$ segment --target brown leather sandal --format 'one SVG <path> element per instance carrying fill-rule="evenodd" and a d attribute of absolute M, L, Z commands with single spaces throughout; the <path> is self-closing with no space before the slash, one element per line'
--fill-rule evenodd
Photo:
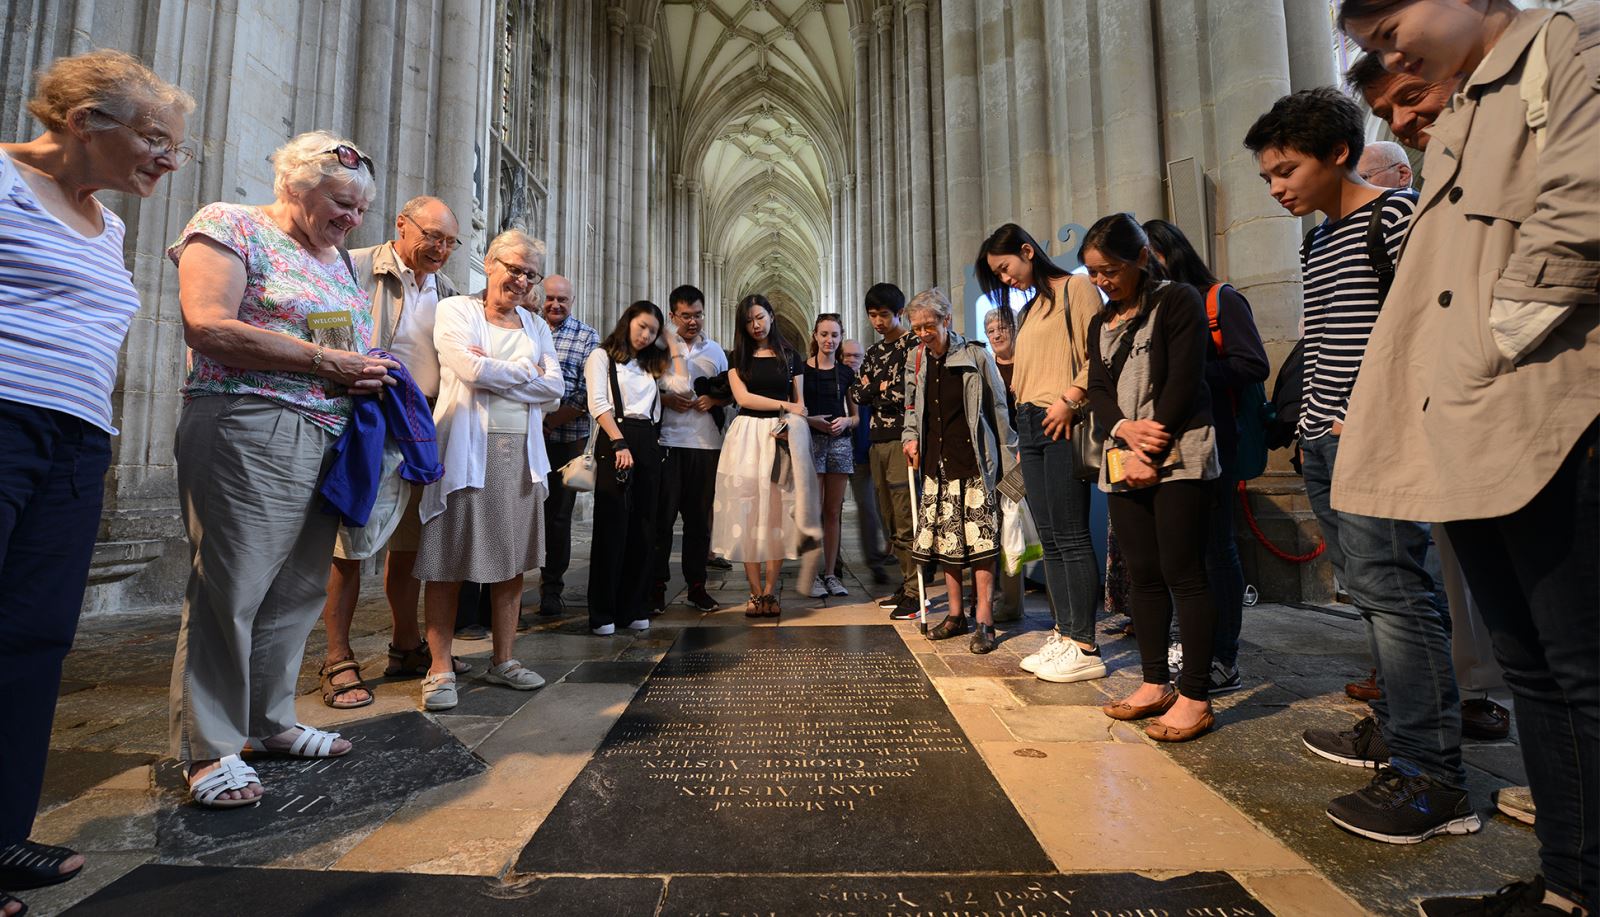
<path fill-rule="evenodd" d="M 431 651 L 425 639 L 417 647 L 407 650 L 399 650 L 391 643 L 388 649 L 389 661 L 383 674 L 387 677 L 421 677 L 426 675 L 431 665 Z M 457 658 L 453 658 L 454 671 L 459 675 L 470 671 L 470 665 Z"/>
<path fill-rule="evenodd" d="M 343 660 L 324 663 L 319 672 L 323 703 L 333 709 L 354 709 L 373 704 L 375 697 L 372 688 L 365 683 L 361 676 L 360 665 L 351 656 Z M 353 702 L 340 702 L 342 695 L 358 690 L 365 691 L 367 695 L 364 700 Z M 354 681 L 346 684 L 334 684 L 333 677 L 348 671 L 354 671 L 356 677 Z"/>
<path fill-rule="evenodd" d="M 744 614 L 745 616 L 751 618 L 765 617 L 765 596 L 751 593 Z"/>
<path fill-rule="evenodd" d="M 763 601 L 763 617 L 776 618 L 781 615 L 781 605 L 777 594 L 767 594 L 762 597 Z"/>

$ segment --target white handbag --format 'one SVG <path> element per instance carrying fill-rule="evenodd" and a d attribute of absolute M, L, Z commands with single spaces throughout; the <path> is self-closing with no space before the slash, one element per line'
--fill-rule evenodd
<path fill-rule="evenodd" d="M 596 479 L 596 462 L 594 453 L 598 424 L 591 421 L 591 429 L 583 452 L 561 467 L 560 474 L 564 485 L 573 491 L 591 492 L 595 489 Z"/>

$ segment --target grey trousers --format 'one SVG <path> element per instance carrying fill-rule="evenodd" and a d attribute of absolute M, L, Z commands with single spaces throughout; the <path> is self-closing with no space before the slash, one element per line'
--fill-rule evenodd
<path fill-rule="evenodd" d="M 323 513 L 315 491 L 333 436 L 294 411 L 255 395 L 198 397 L 184 408 L 176 434 L 177 479 L 190 543 L 191 563 L 171 681 L 170 704 L 170 753 L 183 761 L 206 760 L 240 752 L 246 738 L 273 736 L 295 726 L 295 690 L 306 642 L 325 602 L 327 572 L 337 532 L 338 516 Z"/>

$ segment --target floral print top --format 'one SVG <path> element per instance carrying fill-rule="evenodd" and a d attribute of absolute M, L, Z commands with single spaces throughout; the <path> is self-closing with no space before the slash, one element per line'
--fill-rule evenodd
<path fill-rule="evenodd" d="M 313 340 L 306 316 L 313 312 L 350 310 L 357 341 L 372 340 L 372 321 L 369 298 L 361 291 L 343 257 L 324 265 L 298 244 L 258 207 L 218 202 L 205 206 L 192 217 L 178 240 L 166 250 L 175 265 L 189 242 L 198 234 L 214 240 L 235 253 L 246 265 L 246 285 L 236 317 L 245 323 L 307 341 Z M 212 395 L 257 395 L 286 406 L 337 437 L 342 432 L 352 410 L 352 400 L 341 387 L 311 373 L 276 370 L 247 370 L 230 367 L 198 352 L 191 353 L 191 370 L 184 388 L 185 403 L 197 397 Z"/>

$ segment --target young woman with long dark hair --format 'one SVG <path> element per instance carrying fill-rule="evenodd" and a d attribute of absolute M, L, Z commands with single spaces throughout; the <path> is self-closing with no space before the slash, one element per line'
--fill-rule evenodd
<path fill-rule="evenodd" d="M 812 414 L 807 417 L 812 433 L 812 458 L 820 486 L 823 553 L 822 565 L 810 588 L 812 597 L 849 595 L 848 591 L 835 573 L 839 551 L 843 500 L 854 465 L 853 437 L 858 418 L 855 404 L 848 396 L 848 389 L 855 384 L 855 373 L 838 360 L 838 351 L 843 339 L 842 318 L 837 312 L 818 315 L 813 327 L 809 358 L 803 368 L 803 400 Z"/>
<path fill-rule="evenodd" d="M 1107 672 L 1095 641 L 1095 609 L 1100 603 L 1100 582 L 1089 527 L 1089 488 L 1075 466 L 1071 437 L 1084 435 L 1087 412 L 1087 326 L 1102 302 L 1090 281 L 1055 264 L 1026 230 L 1009 222 L 995 231 L 980 247 L 975 263 L 976 276 L 984 293 L 997 305 L 1008 306 L 1012 290 L 1031 291 L 1033 296 L 1018 318 L 1012 376 L 1021 466 L 1031 514 L 1042 543 L 1045 577 L 1055 624 L 1049 639 L 1039 651 L 1023 659 L 1020 667 L 1046 681 L 1065 683 L 1100 678 Z"/>
<path fill-rule="evenodd" d="M 1145 731 L 1157 741 L 1188 741 L 1215 725 L 1209 702 L 1209 673 L 1216 614 L 1207 583 L 1204 560 L 1212 479 L 1221 474 L 1203 372 L 1207 330 L 1202 299 L 1192 286 L 1164 281 L 1161 264 L 1150 250 L 1146 234 L 1130 214 L 1118 213 L 1099 219 L 1086 234 L 1079 256 L 1108 301 L 1089 326 L 1089 392 L 1095 422 L 1108 436 L 1099 484 L 1109 495 L 1110 515 L 1130 573 L 1130 610 L 1135 622 L 1144 683 L 1130 696 L 1102 708 L 1108 716 L 1125 721 L 1160 715 Z M 1176 692 L 1169 686 L 1168 633 L 1174 604 L 1186 652 Z"/>
<path fill-rule="evenodd" d="M 781 612 L 779 574 L 783 560 L 798 557 L 801 539 L 794 480 L 781 475 L 784 449 L 811 449 L 806 424 L 787 424 L 785 415 L 805 416 L 801 358 L 784 338 L 769 300 L 758 293 L 745 296 L 737 306 L 736 342 L 728 378 L 739 412 L 728 428 L 718 466 L 713 519 L 712 550 L 732 562 L 743 562 L 751 593 L 745 612 L 748 617 L 777 617 Z"/>
<path fill-rule="evenodd" d="M 1240 437 L 1237 404 L 1246 387 L 1266 381 L 1271 368 L 1248 301 L 1231 286 L 1219 281 L 1178 227 L 1164 220 L 1152 219 L 1143 224 L 1152 251 L 1170 280 L 1192 286 L 1209 302 L 1214 292 L 1217 314 L 1206 349 L 1205 372 L 1222 474 L 1213 481 L 1206 552 L 1206 568 L 1218 619 L 1210 671 L 1210 694 L 1233 691 L 1241 688 L 1238 659 L 1245 581 L 1234 537 L 1234 508 L 1239 477 L 1236 461 Z"/>
<path fill-rule="evenodd" d="M 649 630 L 649 576 L 663 459 L 659 441 L 661 406 L 657 380 L 667 371 L 670 358 L 663 335 L 663 314 L 657 305 L 641 299 L 625 310 L 608 336 L 586 360 L 585 373 L 589 414 L 600 428 L 596 435 L 596 465 L 592 554 L 588 588 L 590 628 L 597 635 L 610 635 L 621 625 L 635 632 Z"/>

